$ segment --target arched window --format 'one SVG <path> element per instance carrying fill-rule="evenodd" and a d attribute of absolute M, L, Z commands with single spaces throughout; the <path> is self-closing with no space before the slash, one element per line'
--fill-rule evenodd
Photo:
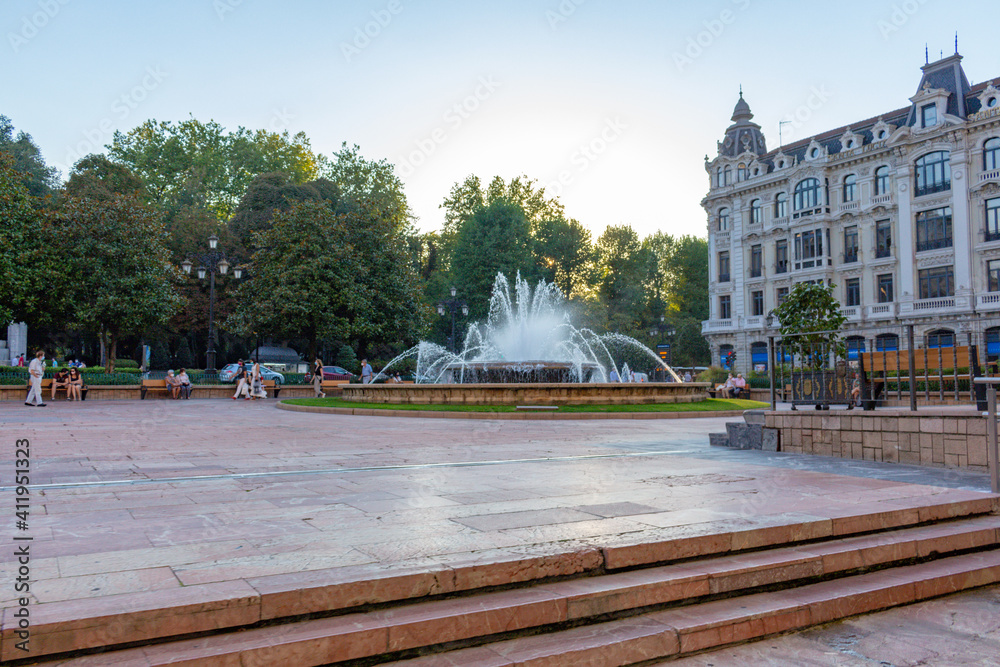
<path fill-rule="evenodd" d="M 987 362 L 995 362 L 1000 360 L 1000 327 L 993 327 L 985 330 L 986 346 L 986 350 Z"/>
<path fill-rule="evenodd" d="M 716 187 L 721 187 L 725 185 L 723 181 L 723 171 L 721 166 L 717 167 L 716 180 Z"/>
<path fill-rule="evenodd" d="M 923 156 L 915 161 L 915 180 L 916 196 L 951 190 L 950 152 L 945 151 L 937 151 Z"/>
<path fill-rule="evenodd" d="M 949 348 L 955 346 L 955 337 L 953 331 L 946 329 L 939 329 L 927 333 L 926 338 L 926 348 Z"/>
<path fill-rule="evenodd" d="M 889 194 L 889 170 L 887 166 L 880 166 L 875 170 L 874 187 L 874 194 L 877 195 Z"/>
<path fill-rule="evenodd" d="M 732 183 L 732 172 L 731 168 L 727 166 L 724 170 L 724 185 L 728 185 Z"/>
<path fill-rule="evenodd" d="M 984 171 L 991 171 L 1000 168 L 1000 138 L 995 137 L 987 140 L 984 144 Z"/>
<path fill-rule="evenodd" d="M 737 172 L 737 180 L 741 182 L 747 180 L 747 175 L 748 173 L 745 164 L 742 163 L 738 165 Z"/>
<path fill-rule="evenodd" d="M 865 339 L 861 336 L 850 336 L 846 338 L 847 360 L 857 360 L 860 354 L 865 351 Z"/>
<path fill-rule="evenodd" d="M 732 371 L 735 360 L 735 352 L 733 346 L 728 344 L 724 345 L 721 345 L 719 349 L 720 359 L 720 366 L 725 369 Z"/>
<path fill-rule="evenodd" d="M 757 225 L 763 223 L 763 215 L 760 199 L 754 199 L 750 205 L 750 225 Z"/>
<path fill-rule="evenodd" d="M 768 354 L 767 343 L 759 341 L 751 344 L 750 348 L 752 368 L 754 371 L 763 372 L 768 371 Z"/>
<path fill-rule="evenodd" d="M 899 349 L 899 337 L 895 334 L 881 334 L 876 337 L 875 343 L 876 351 L 895 351 Z"/>
<path fill-rule="evenodd" d="M 855 201 L 856 191 L 856 184 L 857 180 L 856 175 L 850 174 L 843 179 L 843 197 L 842 199 L 844 203 Z"/>
<path fill-rule="evenodd" d="M 730 211 L 729 208 L 724 207 L 719 210 L 718 217 L 718 231 L 725 231 L 729 230 Z"/>
<path fill-rule="evenodd" d="M 782 218 L 788 215 L 787 206 L 787 194 L 783 192 L 779 192 L 776 196 L 775 200 L 774 213 L 775 218 Z"/>
<path fill-rule="evenodd" d="M 794 193 L 794 210 L 797 211 L 819 207 L 821 201 L 820 197 L 821 193 L 819 180 L 815 178 L 808 178 L 798 183 L 795 188 Z"/>

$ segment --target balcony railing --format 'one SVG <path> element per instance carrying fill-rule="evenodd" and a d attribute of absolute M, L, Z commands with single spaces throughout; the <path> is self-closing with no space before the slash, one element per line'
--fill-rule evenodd
<path fill-rule="evenodd" d="M 866 315 L 868 319 L 890 319 L 896 316 L 896 303 L 882 303 L 868 306 Z"/>
<path fill-rule="evenodd" d="M 877 259 L 882 258 L 886 258 L 891 256 L 891 246 L 881 246 L 877 247 L 875 255 Z"/>
<path fill-rule="evenodd" d="M 877 195 L 873 197 L 871 201 L 872 205 L 893 204 L 893 197 L 891 193 L 887 194 Z"/>
<path fill-rule="evenodd" d="M 949 180 L 948 182 L 933 183 L 925 185 L 918 185 L 915 189 L 914 196 L 921 196 L 951 190 L 951 184 Z"/>
<path fill-rule="evenodd" d="M 949 248 L 953 246 L 952 238 L 933 239 L 917 242 L 916 247 L 917 252 L 940 249 L 945 248 Z"/>
<path fill-rule="evenodd" d="M 861 307 L 857 306 L 848 306 L 840 309 L 840 313 L 847 318 L 848 321 L 856 321 L 861 319 Z"/>
<path fill-rule="evenodd" d="M 702 333 L 706 333 L 732 330 L 734 327 L 734 320 L 730 319 L 720 319 L 718 320 L 708 320 L 702 322 Z"/>
<path fill-rule="evenodd" d="M 858 261 L 858 254 L 857 250 L 850 252 L 845 252 L 844 257 L 844 263 L 854 263 Z"/>
<path fill-rule="evenodd" d="M 860 202 L 856 201 L 851 201 L 849 202 L 845 202 L 839 205 L 839 211 L 853 211 L 859 209 Z"/>
<path fill-rule="evenodd" d="M 1000 179 L 1000 169 L 996 169 L 982 172 L 979 177 L 979 182 L 983 182 L 991 180 L 996 180 Z"/>
<path fill-rule="evenodd" d="M 718 281 L 721 282 L 730 282 L 730 275 L 727 271 L 727 273 L 720 273 L 719 276 Z"/>
<path fill-rule="evenodd" d="M 994 231 L 986 230 L 983 232 L 984 236 L 984 242 L 989 242 L 996 241 L 1000 240 L 1000 230 Z"/>
<path fill-rule="evenodd" d="M 939 298 L 918 300 L 913 303 L 913 308 L 915 311 L 920 310 L 932 310 L 951 309 L 955 307 L 955 299 L 951 297 L 944 298 Z"/>
<path fill-rule="evenodd" d="M 788 272 L 788 261 L 780 261 L 776 263 L 775 272 L 777 274 L 783 274 Z"/>
<path fill-rule="evenodd" d="M 977 309 L 981 311 L 993 311 L 1000 310 L 1000 292 L 991 292 L 989 293 L 977 295 Z"/>
<path fill-rule="evenodd" d="M 759 268 L 755 269 L 752 268 L 749 272 L 748 278 L 753 279 L 762 277 L 762 269 Z"/>

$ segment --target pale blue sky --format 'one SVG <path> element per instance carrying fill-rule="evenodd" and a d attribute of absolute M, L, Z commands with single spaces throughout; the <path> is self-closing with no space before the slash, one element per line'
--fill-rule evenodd
<path fill-rule="evenodd" d="M 740 83 L 771 148 L 777 145 L 778 121 L 798 115 L 797 126 L 785 126 L 784 143 L 907 105 L 917 86 L 926 42 L 934 58 L 951 53 L 956 29 L 967 75 L 975 82 L 1000 77 L 995 32 L 1000 12 L 996 1 L 892 0 L 817 2 L 718 0 L 700 3 L 644 0 L 370 1 L 177 0 L 170 2 L 59 0 L 5 0 L 0 11 L 4 42 L 0 49 L 0 112 L 34 137 L 48 162 L 64 170 L 81 153 L 102 149 L 115 129 L 127 130 L 146 120 L 213 119 L 226 126 L 306 131 L 315 150 L 330 154 L 344 141 L 359 144 L 365 157 L 395 162 L 421 229 L 439 228 L 443 217 L 439 205 L 453 184 L 474 172 L 483 179 L 527 173 L 560 197 L 568 212 L 598 234 L 609 224 L 629 223 L 643 235 L 655 232 L 706 234 L 700 202 L 709 185 L 702 166 L 729 124 Z"/>

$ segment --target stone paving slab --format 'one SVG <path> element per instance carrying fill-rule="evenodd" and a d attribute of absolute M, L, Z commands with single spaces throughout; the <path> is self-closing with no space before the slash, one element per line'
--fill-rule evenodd
<path fill-rule="evenodd" d="M 984 497 L 976 492 L 878 478 L 871 468 L 826 467 L 866 475 L 846 477 L 824 470 L 824 461 L 778 466 L 771 463 L 803 460 L 774 454 L 753 458 L 708 452 L 708 433 L 724 429 L 726 418 L 626 421 L 520 422 L 400 419 L 294 413 L 274 409 L 273 403 L 207 401 L 52 403 L 47 409 L 0 404 L 0 424 L 9 449 L 17 438 L 31 441 L 32 502 L 28 535 L 32 536 L 32 603 L 40 613 L 77 604 L 85 606 L 141 595 L 146 606 L 169 602 L 194 587 L 231 585 L 253 590 L 248 581 L 358 568 L 427 569 L 488 554 L 509 555 L 535 550 L 563 553 L 603 547 L 627 565 L 637 547 L 695 535 L 724 535 L 732 547 L 732 531 L 763 527 L 840 525 L 843 531 L 865 528 L 848 525 L 854 514 L 884 508 L 886 518 L 922 506 Z M 0 459 L 0 496 L 13 507 L 12 457 Z M 0 581 L 12 582 L 16 565 L 6 548 L 0 557 Z M 931 470 L 920 481 L 955 482 L 948 471 Z M 9 608 L 14 587 L 1 587 L 0 604 Z M 950 486 L 976 486 L 977 478 L 964 476 Z"/>

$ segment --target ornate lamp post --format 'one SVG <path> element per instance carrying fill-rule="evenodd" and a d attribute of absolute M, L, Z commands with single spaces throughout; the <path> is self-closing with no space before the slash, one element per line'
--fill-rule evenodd
<path fill-rule="evenodd" d="M 451 315 L 451 331 L 450 346 L 453 354 L 455 351 L 455 327 L 456 313 L 460 310 L 463 316 L 468 316 L 468 306 L 463 300 L 456 298 L 457 294 L 457 288 L 453 286 L 450 289 L 451 298 L 443 302 L 439 303 L 437 308 L 439 316 L 443 316 L 449 311 Z"/>
<path fill-rule="evenodd" d="M 231 266 L 226 259 L 223 251 L 218 249 L 218 237 L 213 234 L 208 239 L 210 252 L 196 257 L 200 265 L 196 269 L 197 279 L 204 280 L 207 273 L 210 284 L 209 325 L 208 343 L 206 353 L 206 372 L 216 372 L 215 330 L 214 323 L 215 280 L 216 269 L 221 276 L 227 276 Z M 186 259 L 180 264 L 185 273 L 189 276 L 194 265 L 190 259 Z M 242 268 L 237 266 L 234 270 L 233 275 L 238 281 L 242 276 Z"/>

